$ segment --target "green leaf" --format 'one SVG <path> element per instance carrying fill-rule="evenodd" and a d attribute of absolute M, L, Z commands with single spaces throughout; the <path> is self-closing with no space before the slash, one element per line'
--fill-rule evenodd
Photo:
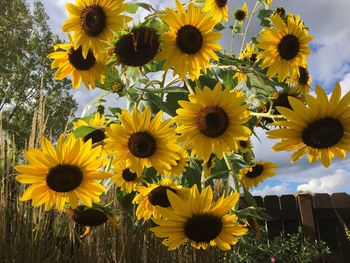
<path fill-rule="evenodd" d="M 129 193 L 125 193 L 122 191 L 118 191 L 116 195 L 119 202 L 123 207 L 123 208 L 130 211 L 133 206 L 132 202 L 135 196 L 135 192 Z"/>
<path fill-rule="evenodd" d="M 116 108 L 109 108 L 109 110 L 112 114 L 113 115 L 117 116 L 118 113 L 121 113 L 122 109 L 118 107 L 114 107 Z"/>
<path fill-rule="evenodd" d="M 127 3 L 127 8 L 126 12 L 130 13 L 131 14 L 135 14 L 137 11 L 140 5 L 136 3 Z"/>
<path fill-rule="evenodd" d="M 203 89 L 206 86 L 210 88 L 210 89 L 214 89 L 214 88 L 218 81 L 217 79 L 209 77 L 206 75 L 201 75 L 199 78 L 200 83 Z"/>
<path fill-rule="evenodd" d="M 176 110 L 181 107 L 180 106 L 178 103 L 180 100 L 184 100 L 188 101 L 188 97 L 187 93 L 179 92 L 175 93 L 175 92 L 173 93 L 168 93 L 166 99 L 166 103 L 168 112 L 167 113 L 172 116 L 175 116 L 176 114 Z"/>
<path fill-rule="evenodd" d="M 214 31 L 218 31 L 216 32 L 221 31 L 226 28 L 220 23 L 219 23 L 214 27 Z"/>
<path fill-rule="evenodd" d="M 167 104 L 158 96 L 152 93 L 145 93 L 144 96 L 143 102 L 146 107 L 149 107 L 154 114 L 161 110 L 169 114 L 169 110 Z"/>
<path fill-rule="evenodd" d="M 268 27 L 270 26 L 270 22 L 269 17 L 272 15 L 273 11 L 274 10 L 262 9 L 261 9 L 258 14 L 259 19 L 261 20 L 260 24 L 262 24 L 260 25 L 264 27 Z"/>
<path fill-rule="evenodd" d="M 253 196 L 246 187 L 242 184 L 243 190 L 244 198 L 248 205 L 249 206 L 257 207 L 257 204 L 254 197 Z"/>
<path fill-rule="evenodd" d="M 75 137 L 84 137 L 92 132 L 96 130 L 96 128 L 89 126 L 83 126 L 79 127 L 73 130 L 73 133 Z"/>

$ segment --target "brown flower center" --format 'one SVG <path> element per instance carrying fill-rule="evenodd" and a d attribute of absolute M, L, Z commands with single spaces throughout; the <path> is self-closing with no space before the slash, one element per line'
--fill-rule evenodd
<path fill-rule="evenodd" d="M 197 243 L 208 243 L 219 236 L 222 230 L 222 223 L 221 218 L 208 214 L 197 214 L 199 215 L 194 215 L 186 221 L 184 228 L 184 232 L 186 236 L 191 240 Z"/>
<path fill-rule="evenodd" d="M 131 153 L 135 156 L 141 158 L 147 158 L 153 155 L 156 151 L 156 142 L 152 135 L 146 132 L 138 132 L 131 135 L 128 141 L 128 147 Z"/>
<path fill-rule="evenodd" d="M 51 189 L 56 192 L 69 192 L 79 187 L 83 179 L 83 173 L 81 169 L 77 166 L 76 165 L 64 164 L 59 164 L 54 167 L 50 169 L 46 179 L 47 186 Z"/>
<path fill-rule="evenodd" d="M 214 138 L 219 136 L 223 134 L 226 130 L 229 124 L 228 118 L 226 113 L 222 108 L 215 105 L 213 106 L 209 106 L 205 108 L 200 111 L 197 117 L 197 125 L 200 132 L 206 136 Z"/>
<path fill-rule="evenodd" d="M 128 168 L 124 170 L 123 170 L 122 174 L 122 178 L 126 181 L 129 182 L 134 181 L 137 177 L 137 173 L 131 172 Z"/>
<path fill-rule="evenodd" d="M 129 33 L 121 37 L 115 45 L 114 52 L 118 58 L 121 63 L 130 66 L 141 66 L 147 63 L 153 59 L 158 53 L 160 49 L 160 44 L 159 37 L 154 28 L 137 28 L 130 33 Z"/>
<path fill-rule="evenodd" d="M 107 18 L 105 13 L 103 9 L 100 5 L 93 4 L 84 8 L 81 13 L 80 18 L 80 23 L 83 30 L 88 36 L 95 37 L 101 34 L 106 28 L 106 22 Z"/>
<path fill-rule="evenodd" d="M 95 65 L 96 61 L 96 60 L 92 52 L 90 50 L 88 53 L 86 58 L 83 57 L 82 53 L 82 49 L 81 45 L 78 49 L 74 50 L 74 48 L 71 48 L 68 52 L 68 59 L 71 65 L 75 68 L 81 71 L 86 71 L 90 69 Z"/>
<path fill-rule="evenodd" d="M 283 37 L 278 45 L 278 50 L 281 57 L 286 60 L 290 60 L 296 57 L 298 54 L 300 50 L 300 44 L 299 40 L 296 36 L 289 34 Z"/>
<path fill-rule="evenodd" d="M 70 209 L 69 212 L 69 217 L 77 223 L 83 226 L 96 226 L 100 225 L 104 223 L 108 220 L 108 218 L 104 212 L 100 210 L 92 208 L 88 208 L 84 210 L 80 210 L 79 208 L 77 209 Z"/>
<path fill-rule="evenodd" d="M 227 2 L 227 0 L 216 0 L 216 4 L 220 7 L 222 8 L 226 6 Z"/>
<path fill-rule="evenodd" d="M 258 164 L 254 166 L 253 166 L 251 171 L 248 172 L 244 175 L 247 177 L 252 179 L 257 177 L 261 175 L 264 169 L 264 166 L 262 165 Z"/>
<path fill-rule="evenodd" d="M 179 47 L 181 51 L 187 54 L 194 54 L 198 52 L 202 47 L 203 43 L 203 37 L 199 29 L 191 25 L 185 25 L 178 30 L 176 39 L 176 43 L 178 47 Z"/>
<path fill-rule="evenodd" d="M 307 85 L 310 78 L 309 73 L 307 69 L 303 67 L 299 67 L 299 83 L 302 85 Z"/>
<path fill-rule="evenodd" d="M 247 148 L 248 145 L 247 141 L 239 141 L 240 147 L 245 148 Z"/>
<path fill-rule="evenodd" d="M 246 18 L 246 14 L 247 15 L 245 11 L 241 9 L 237 9 L 234 14 L 235 19 L 238 21 L 242 21 Z"/>
<path fill-rule="evenodd" d="M 150 203 L 154 206 L 158 205 L 159 206 L 166 208 L 166 207 L 170 207 L 171 204 L 170 203 L 167 194 L 167 190 L 169 190 L 176 194 L 176 190 L 170 187 L 166 186 L 158 186 L 158 187 L 152 190 L 148 195 L 148 199 Z"/>
<path fill-rule="evenodd" d="M 344 129 L 340 121 L 331 117 L 327 117 L 322 119 L 316 120 L 312 122 L 303 130 L 302 135 L 302 139 L 305 144 L 313 148 L 322 149 L 331 147 L 337 144 L 342 138 L 344 134 Z"/>
<path fill-rule="evenodd" d="M 293 96 L 293 95 L 286 93 L 282 93 L 278 94 L 278 96 L 279 97 L 273 100 L 273 105 L 272 109 L 273 109 L 275 114 L 278 115 L 280 114 L 276 107 L 284 107 L 289 109 L 293 109 L 292 108 L 289 102 L 288 97 L 289 96 Z"/>
<path fill-rule="evenodd" d="M 84 136 L 83 141 L 86 142 L 90 139 L 92 140 L 92 144 L 94 144 L 103 141 L 106 137 L 104 131 L 100 129 L 97 129 Z"/>

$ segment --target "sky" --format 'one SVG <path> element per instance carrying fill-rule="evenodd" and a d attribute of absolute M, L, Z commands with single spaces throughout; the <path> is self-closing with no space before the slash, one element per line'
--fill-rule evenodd
<path fill-rule="evenodd" d="M 315 36 L 310 45 L 312 53 L 308 58 L 309 69 L 313 80 L 312 85 L 313 91 L 316 84 L 331 92 L 336 82 L 340 82 L 344 94 L 350 90 L 350 50 L 349 46 L 350 32 L 350 17 L 348 13 L 350 9 L 350 0 L 273 0 L 272 7 L 283 6 L 287 12 L 300 15 L 310 30 L 310 35 Z M 256 195 L 277 195 L 294 193 L 298 191 L 306 191 L 316 193 L 350 192 L 350 158 L 341 159 L 334 159 L 332 164 L 329 168 L 325 168 L 318 162 L 314 164 L 308 164 L 305 157 L 294 164 L 290 164 L 290 152 L 274 152 L 270 149 L 277 141 L 266 138 L 264 131 L 258 128 L 257 133 L 260 140 L 252 136 L 256 160 L 270 161 L 278 164 L 277 176 L 267 179 L 251 192 Z M 60 29 L 63 21 L 69 17 L 64 7 L 66 3 L 74 3 L 74 0 L 61 0 L 49 1 L 42 1 L 49 18 L 49 24 L 53 32 L 65 39 L 65 35 Z M 82 87 L 72 92 L 79 105 L 77 116 L 81 114 L 83 106 L 100 95 L 102 91 L 98 89 L 87 91 Z M 174 0 L 144 0 L 143 2 L 151 3 L 157 9 L 174 6 Z M 252 19 L 252 26 L 248 32 L 248 39 L 259 32 L 258 20 Z M 230 14 L 237 8 L 243 5 L 243 0 L 228 0 Z M 107 105 L 113 106 L 125 103 L 125 101 L 120 101 L 117 97 L 109 96 Z M 222 46 L 228 48 L 230 44 L 230 32 L 226 31 L 221 41 Z M 145 10 L 139 9 L 136 20 L 141 20 L 147 14 Z M 238 49 L 242 40 L 239 36 L 235 38 L 234 46 Z M 246 0 L 250 11 L 255 4 L 254 0 Z M 32 5 L 35 0 L 26 0 Z M 136 2 L 128 0 L 125 2 Z"/>

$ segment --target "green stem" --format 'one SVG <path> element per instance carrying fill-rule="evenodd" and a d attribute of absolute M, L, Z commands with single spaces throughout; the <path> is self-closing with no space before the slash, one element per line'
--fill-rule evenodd
<path fill-rule="evenodd" d="M 195 93 L 192 88 L 190 84 L 187 79 L 184 79 L 184 82 L 190 94 L 195 94 Z"/>
<path fill-rule="evenodd" d="M 262 113 L 254 112 L 250 112 L 250 115 L 260 117 L 274 118 L 283 118 L 283 115 L 274 115 L 268 112 L 269 113 Z"/>
<path fill-rule="evenodd" d="M 232 29 L 232 33 L 231 44 L 230 50 L 233 55 L 234 53 L 233 47 L 235 35 L 235 30 L 237 22 L 238 21 L 235 21 Z"/>
<path fill-rule="evenodd" d="M 245 30 L 242 41 L 241 46 L 240 52 L 239 55 L 242 51 L 246 40 L 247 33 L 251 23 L 252 18 L 256 11 L 260 6 L 260 2 L 258 1 L 257 1 L 251 13 L 246 27 Z"/>
<path fill-rule="evenodd" d="M 234 181 L 235 186 L 235 190 L 239 193 L 240 192 L 239 181 L 236 174 L 235 175 L 233 167 L 232 165 L 225 152 L 223 155 L 223 156 L 226 164 L 229 170 L 229 172 L 232 176 Z"/>
<path fill-rule="evenodd" d="M 197 79 L 195 80 L 196 86 L 198 89 L 201 89 L 201 84 L 199 80 L 200 79 Z"/>

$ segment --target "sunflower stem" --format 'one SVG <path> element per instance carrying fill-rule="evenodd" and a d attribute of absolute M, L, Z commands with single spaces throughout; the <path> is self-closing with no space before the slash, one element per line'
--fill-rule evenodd
<path fill-rule="evenodd" d="M 235 186 L 235 190 L 239 193 L 240 192 L 239 181 L 236 174 L 235 175 L 233 167 L 226 153 L 223 153 L 223 156 L 226 164 L 229 170 L 229 172 L 232 176 L 234 181 Z"/>
<path fill-rule="evenodd" d="M 105 172 L 109 172 L 110 168 L 111 170 L 112 163 L 114 159 L 114 156 L 111 156 L 110 160 L 105 169 Z"/>
<path fill-rule="evenodd" d="M 246 40 L 247 33 L 249 28 L 250 28 L 250 23 L 251 25 L 252 18 L 256 11 L 260 6 L 260 2 L 258 1 L 257 1 L 250 15 L 247 25 L 245 29 L 245 32 L 244 32 L 242 41 L 239 55 L 242 51 Z"/>
<path fill-rule="evenodd" d="M 195 94 L 190 84 L 187 79 L 184 79 L 184 82 L 190 94 Z"/>
<path fill-rule="evenodd" d="M 269 113 L 262 113 L 254 112 L 250 112 L 250 115 L 260 117 L 265 117 L 274 119 L 277 118 L 283 118 L 283 115 L 274 115 L 268 112 Z"/>
<path fill-rule="evenodd" d="M 235 30 L 237 22 L 236 20 L 235 20 L 232 30 L 232 35 L 230 49 L 230 51 L 233 55 L 234 53 L 233 47 L 235 35 Z"/>

